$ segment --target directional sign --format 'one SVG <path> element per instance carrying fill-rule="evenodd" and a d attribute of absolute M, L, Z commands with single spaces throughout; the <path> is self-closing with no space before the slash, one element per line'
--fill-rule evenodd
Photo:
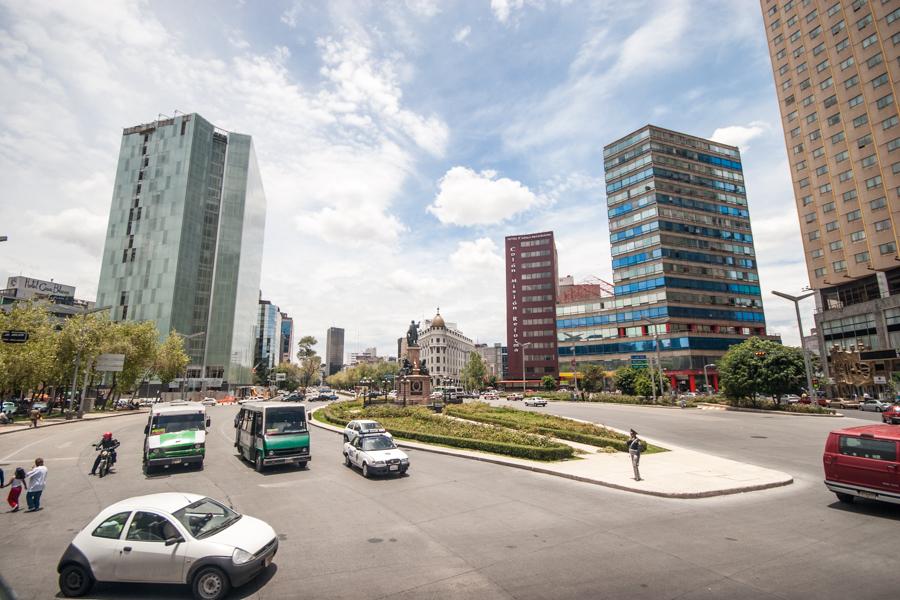
<path fill-rule="evenodd" d="M 125 354 L 101 354 L 96 361 L 95 369 L 98 371 L 117 372 L 121 372 L 124 366 Z"/>
<path fill-rule="evenodd" d="M 1 333 L 0 337 L 3 343 L 22 343 L 26 342 L 29 338 L 29 334 L 25 331 L 19 330 L 8 330 Z"/>
<path fill-rule="evenodd" d="M 285 381 L 286 379 L 286 373 L 285 373 L 280 372 L 275 374 L 275 380 L 278 381 Z"/>

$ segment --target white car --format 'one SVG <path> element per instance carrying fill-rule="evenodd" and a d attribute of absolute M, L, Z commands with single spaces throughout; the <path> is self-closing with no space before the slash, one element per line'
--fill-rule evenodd
<path fill-rule="evenodd" d="M 217 400 L 211 397 L 207 397 L 202 400 L 202 404 L 208 406 L 214 406 L 218 404 Z"/>
<path fill-rule="evenodd" d="M 868 398 L 860 402 L 859 405 L 858 410 L 863 411 L 871 411 L 882 412 L 892 405 L 888 402 L 873 398 Z"/>
<path fill-rule="evenodd" d="M 343 442 L 352 442 L 357 437 L 361 435 L 366 435 L 379 433 L 392 437 L 381 424 L 373 420 L 364 420 L 360 419 L 350 421 L 346 426 L 343 432 Z"/>
<path fill-rule="evenodd" d="M 345 442 L 343 448 L 344 461 L 347 467 L 355 466 L 361 469 L 363 476 L 367 478 L 375 474 L 392 474 L 403 475 L 409 468 L 409 458 L 402 450 L 398 449 L 392 438 L 385 434 L 370 435 L 358 436 L 351 442 Z"/>
<path fill-rule="evenodd" d="M 495 393 L 489 392 L 487 392 L 481 395 L 481 399 L 486 401 L 499 400 L 499 395 Z"/>
<path fill-rule="evenodd" d="M 530 406 L 534 407 L 541 406 L 547 406 L 547 399 L 540 397 L 529 397 L 524 399 L 524 406 Z"/>
<path fill-rule="evenodd" d="M 274 530 L 265 522 L 236 512 L 216 501 L 198 494 L 167 492 L 130 498 L 116 503 L 101 511 L 71 542 L 58 563 L 59 586 L 63 596 L 76 597 L 87 594 L 95 582 L 118 582 L 184 584 L 190 585 L 197 600 L 221 600 L 232 587 L 239 587 L 254 578 L 270 564 L 278 548 L 278 540 Z"/>

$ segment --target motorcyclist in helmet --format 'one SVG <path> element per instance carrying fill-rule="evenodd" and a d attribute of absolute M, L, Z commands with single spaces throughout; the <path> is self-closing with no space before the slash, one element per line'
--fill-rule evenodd
<path fill-rule="evenodd" d="M 111 432 L 105 432 L 100 442 L 94 445 L 96 449 L 101 451 L 104 449 L 108 450 L 110 454 L 110 466 L 116 463 L 116 454 L 115 450 L 120 444 L 120 442 L 114 438 Z M 96 471 L 100 462 L 102 452 L 98 452 L 97 456 L 94 462 L 90 475 L 96 475 Z"/>

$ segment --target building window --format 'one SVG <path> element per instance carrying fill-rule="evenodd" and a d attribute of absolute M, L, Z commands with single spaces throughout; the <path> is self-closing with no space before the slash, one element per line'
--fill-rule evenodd
<path fill-rule="evenodd" d="M 867 26 L 872 23 L 872 17 L 870 13 L 857 21 L 856 23 L 858 30 L 862 30 Z"/>
<path fill-rule="evenodd" d="M 807 224 L 815 221 L 817 217 L 815 212 L 810 212 L 805 215 L 805 221 Z"/>
<path fill-rule="evenodd" d="M 839 63 L 839 69 L 844 70 L 855 64 L 854 58 L 852 56 Z"/>
<path fill-rule="evenodd" d="M 829 67 L 829 63 L 827 59 L 817 64 L 816 69 L 816 73 L 820 73 Z"/>
<path fill-rule="evenodd" d="M 880 87 L 888 82 L 888 77 L 887 73 L 883 73 L 883 74 L 879 76 L 872 80 L 872 86 L 876 89 Z"/>
<path fill-rule="evenodd" d="M 837 273 L 846 271 L 846 261 L 842 260 L 832 262 L 832 267 L 834 272 Z"/>
<path fill-rule="evenodd" d="M 804 146 L 801 142 L 801 144 L 795 145 L 792 150 L 794 154 L 798 154 L 804 151 Z"/>
<path fill-rule="evenodd" d="M 865 49 L 874 44 L 877 43 L 877 34 L 873 34 L 866 38 L 862 40 L 862 48 Z"/>
<path fill-rule="evenodd" d="M 865 62 L 867 66 L 870 70 L 883 62 L 883 56 L 880 52 L 869 59 Z"/>
<path fill-rule="evenodd" d="M 827 118 L 827 124 L 830 126 L 836 125 L 836 124 L 840 123 L 840 113 L 835 113 Z"/>
<path fill-rule="evenodd" d="M 850 190 L 842 194 L 842 198 L 844 202 L 854 201 L 857 197 L 857 192 L 854 190 Z"/>
<path fill-rule="evenodd" d="M 889 94 L 877 100 L 876 105 L 877 109 L 882 109 L 893 104 L 893 94 Z"/>
<path fill-rule="evenodd" d="M 863 251 L 865 252 L 858 253 L 854 255 L 854 259 L 856 264 L 867 263 L 869 260 L 869 251 Z"/>
<path fill-rule="evenodd" d="M 857 210 L 852 211 L 849 213 L 847 213 L 846 217 L 848 222 L 852 222 L 861 218 L 861 212 L 858 208 Z"/>
<path fill-rule="evenodd" d="M 835 204 L 833 201 L 827 203 L 822 206 L 823 213 L 827 213 L 832 211 L 835 210 Z"/>
<path fill-rule="evenodd" d="M 849 157 L 849 153 L 845 150 L 840 152 L 835 155 L 835 161 L 839 163 L 844 161 L 845 160 Z"/>
<path fill-rule="evenodd" d="M 866 180 L 865 183 L 867 189 L 872 189 L 880 186 L 882 182 L 881 176 L 879 175 Z"/>
<path fill-rule="evenodd" d="M 802 178 L 798 183 L 798 185 L 801 189 L 809 186 L 809 178 Z"/>
<path fill-rule="evenodd" d="M 858 230 L 850 234 L 850 238 L 851 242 L 859 242 L 865 240 L 866 235 L 864 230 Z"/>
<path fill-rule="evenodd" d="M 809 134 L 809 139 L 810 141 L 814 141 L 820 138 L 821 137 L 820 130 L 817 129 Z"/>
<path fill-rule="evenodd" d="M 841 131 L 831 136 L 830 140 L 832 144 L 835 144 L 840 142 L 844 140 L 845 138 L 843 131 Z"/>
<path fill-rule="evenodd" d="M 862 149 L 867 145 L 872 142 L 871 134 L 867 134 L 858 139 L 857 142 L 858 148 Z"/>
<path fill-rule="evenodd" d="M 866 114 L 863 114 L 858 117 L 854 118 L 852 122 L 854 127 L 857 128 L 864 125 L 868 123 L 868 118 Z"/>
<path fill-rule="evenodd" d="M 830 250 L 833 252 L 837 251 L 843 248 L 843 243 L 841 240 L 832 241 L 829 245 Z"/>
<path fill-rule="evenodd" d="M 839 53 L 844 49 L 846 49 L 849 45 L 849 38 L 844 38 L 844 39 L 837 43 L 835 47 L 836 51 Z"/>
<path fill-rule="evenodd" d="M 892 128 L 898 124 L 898 115 L 894 115 L 882 121 L 882 129 L 885 130 Z"/>
<path fill-rule="evenodd" d="M 874 223 L 874 227 L 876 232 L 888 230 L 891 228 L 891 223 L 890 219 L 886 219 Z"/>
<path fill-rule="evenodd" d="M 882 256 L 884 255 L 896 253 L 896 245 L 893 241 L 888 243 L 879 245 L 879 250 Z"/>
<path fill-rule="evenodd" d="M 858 84 L 859 80 L 858 75 L 853 75 L 853 76 L 846 80 L 844 83 L 845 88 L 848 89 Z"/>
<path fill-rule="evenodd" d="M 825 230 L 828 232 L 830 232 L 838 229 L 838 225 L 837 221 L 833 221 L 826 223 Z"/>
<path fill-rule="evenodd" d="M 815 277 L 820 278 L 827 274 L 827 270 L 825 267 L 821 267 L 814 270 Z"/>
<path fill-rule="evenodd" d="M 807 165 L 806 161 L 799 161 L 799 162 L 795 164 L 795 170 L 800 171 L 805 170 L 807 166 Z"/>
<path fill-rule="evenodd" d="M 827 183 L 822 185 L 818 188 L 820 194 L 825 194 L 831 192 L 832 188 L 831 183 Z"/>
<path fill-rule="evenodd" d="M 801 201 L 804 207 L 810 204 L 813 200 L 811 195 L 806 195 L 801 198 Z"/>
<path fill-rule="evenodd" d="M 873 200 L 869 202 L 870 206 L 870 210 L 875 211 L 886 207 L 886 197 L 882 197 Z"/>
<path fill-rule="evenodd" d="M 823 147 L 819 147 L 815 149 L 814 150 L 812 154 L 814 158 L 821 158 L 824 154 L 824 149 Z"/>
<path fill-rule="evenodd" d="M 815 259 L 823 257 L 824 253 L 822 249 L 818 248 L 813 250 L 810 253 L 811 258 Z"/>
<path fill-rule="evenodd" d="M 814 241 L 820 238 L 820 232 L 819 230 L 815 230 L 808 233 L 808 237 L 809 241 Z"/>
<path fill-rule="evenodd" d="M 877 158 L 875 154 L 872 154 L 861 159 L 860 163 L 863 168 L 867 168 L 876 164 Z"/>
<path fill-rule="evenodd" d="M 839 181 L 841 182 L 845 182 L 851 179 L 852 179 L 852 173 L 851 169 L 843 172 L 842 171 L 839 175 Z"/>
<path fill-rule="evenodd" d="M 888 149 L 889 152 L 895 150 L 899 147 L 900 147 L 900 138 L 896 138 L 890 141 L 889 141 L 887 145 Z"/>
<path fill-rule="evenodd" d="M 828 169 L 827 165 L 822 165 L 815 170 L 816 175 L 819 176 L 825 175 L 828 171 Z"/>

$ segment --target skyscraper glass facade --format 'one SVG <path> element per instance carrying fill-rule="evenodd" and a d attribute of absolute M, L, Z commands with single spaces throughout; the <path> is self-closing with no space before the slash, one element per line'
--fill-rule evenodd
<path fill-rule="evenodd" d="M 737 148 L 653 126 L 647 126 L 605 147 L 604 160 L 615 295 L 557 305 L 557 321 L 560 362 L 567 365 L 571 362 L 600 364 L 611 370 L 626 365 L 655 363 L 656 353 L 674 387 L 695 390 L 704 383 L 696 378 L 731 346 L 751 336 L 767 335 L 740 155 Z"/>
<path fill-rule="evenodd" d="M 188 340 L 189 375 L 223 379 L 232 384 L 249 383 L 254 354 L 257 301 L 261 269 L 266 202 L 250 136 L 221 131 L 195 113 L 127 128 L 123 133 L 98 290 L 98 304 L 111 306 L 114 320 L 154 320 L 162 338 L 173 330 L 183 335 L 202 334 Z"/>

